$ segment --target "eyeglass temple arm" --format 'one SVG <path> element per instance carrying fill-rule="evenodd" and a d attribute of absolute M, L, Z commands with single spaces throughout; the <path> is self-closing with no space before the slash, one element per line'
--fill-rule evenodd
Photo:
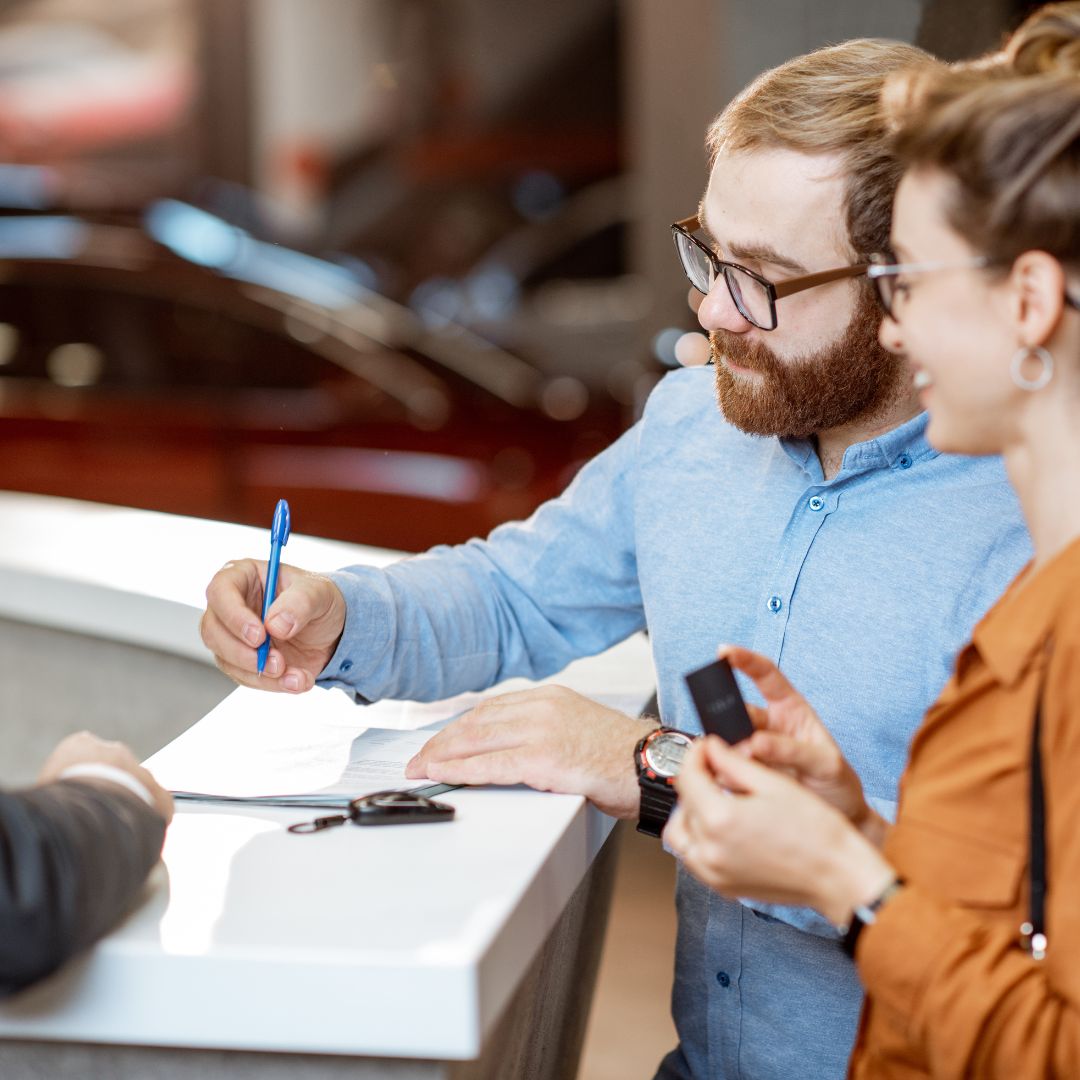
<path fill-rule="evenodd" d="M 856 264 L 851 266 L 843 267 L 794 278 L 774 284 L 775 295 L 777 299 L 815 286 L 848 277 L 854 277 L 865 273 L 870 264 Z M 700 228 L 699 216 L 695 214 L 674 223 L 674 227 L 692 234 Z"/>
<path fill-rule="evenodd" d="M 776 299 L 819 285 L 849 277 L 855 277 L 866 273 L 870 264 L 857 264 L 798 277 L 774 284 Z"/>

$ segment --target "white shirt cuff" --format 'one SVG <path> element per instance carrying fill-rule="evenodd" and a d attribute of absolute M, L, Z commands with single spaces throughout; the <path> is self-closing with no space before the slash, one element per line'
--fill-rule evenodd
<path fill-rule="evenodd" d="M 154 801 L 148 789 L 138 780 L 129 773 L 117 767 L 102 763 L 80 763 L 65 768 L 59 775 L 58 779 L 97 778 L 116 783 L 126 788 L 141 799 L 152 808 L 156 809 Z"/>

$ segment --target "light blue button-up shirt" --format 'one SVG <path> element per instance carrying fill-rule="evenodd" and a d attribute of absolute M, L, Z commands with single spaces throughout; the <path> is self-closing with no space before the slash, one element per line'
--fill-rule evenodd
<path fill-rule="evenodd" d="M 891 810 L 910 737 L 945 682 L 974 625 L 1031 554 L 1027 534 L 1000 460 L 939 455 L 925 440 L 926 415 L 846 451 L 840 472 L 827 481 L 810 442 L 746 436 L 726 423 L 716 407 L 711 367 L 672 372 L 653 392 L 641 421 L 583 469 L 565 493 L 525 521 L 499 527 L 487 540 L 437 549 L 382 570 L 357 566 L 332 575 L 348 600 L 347 628 L 320 681 L 367 698 L 437 699 L 515 676 L 545 677 L 648 626 L 655 658 L 661 716 L 670 727 L 701 731 L 681 676 L 711 659 L 719 642 L 744 644 L 771 657 L 817 708 L 880 810 Z M 672 1075 L 785 1079 L 843 1077 L 861 1002 L 857 976 L 824 920 L 808 911 L 727 902 L 681 872 L 677 893 L 679 924 L 673 1008 L 682 1048 L 670 1061 Z M 744 681 L 748 700 L 761 700 Z"/>

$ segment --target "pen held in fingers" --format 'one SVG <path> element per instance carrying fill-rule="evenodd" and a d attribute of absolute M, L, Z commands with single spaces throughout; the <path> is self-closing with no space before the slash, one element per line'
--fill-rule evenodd
<path fill-rule="evenodd" d="M 276 506 L 271 529 L 271 549 L 263 601 L 262 620 L 265 625 L 269 609 L 276 596 L 278 574 L 280 563 L 281 549 L 287 544 L 291 529 L 291 517 L 287 501 L 280 498 Z M 272 642 L 268 633 L 257 651 L 257 673 L 263 675 Z"/>

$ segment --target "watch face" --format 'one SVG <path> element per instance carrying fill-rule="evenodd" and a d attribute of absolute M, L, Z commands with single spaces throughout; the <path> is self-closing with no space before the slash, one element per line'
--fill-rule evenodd
<path fill-rule="evenodd" d="M 690 743 L 689 737 L 681 733 L 671 732 L 664 732 L 649 740 L 644 749 L 645 762 L 658 776 L 666 778 L 677 776 Z"/>

